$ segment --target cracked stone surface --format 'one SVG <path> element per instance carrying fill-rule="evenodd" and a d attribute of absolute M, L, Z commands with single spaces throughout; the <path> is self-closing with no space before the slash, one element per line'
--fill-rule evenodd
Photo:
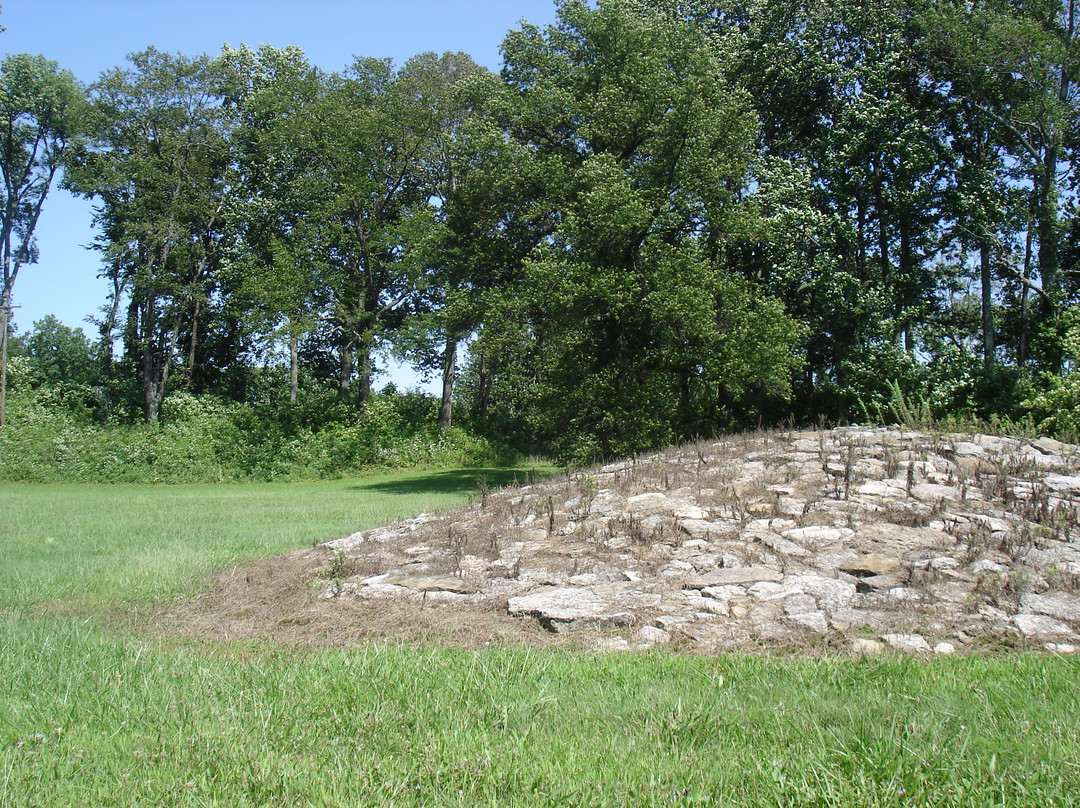
<path fill-rule="evenodd" d="M 610 631 L 598 643 L 630 648 L 679 644 L 704 651 L 750 647 L 818 647 L 864 653 L 947 654 L 1019 646 L 1069 654 L 1080 642 L 1080 448 L 1046 438 L 1035 440 L 977 434 L 926 434 L 898 428 L 851 427 L 833 430 L 762 433 L 710 441 L 485 494 L 467 507 L 441 514 L 429 514 L 328 542 L 324 547 L 347 559 L 357 574 L 325 586 L 321 599 L 433 599 L 444 603 L 492 604 L 521 620 L 535 620 L 551 631 L 623 630 L 624 640 L 612 645 Z"/>

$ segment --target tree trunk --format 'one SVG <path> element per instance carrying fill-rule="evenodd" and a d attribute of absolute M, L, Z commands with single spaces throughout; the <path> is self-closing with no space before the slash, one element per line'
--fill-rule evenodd
<path fill-rule="evenodd" d="M 493 362 L 489 363 L 489 358 L 486 352 L 482 352 L 480 359 L 477 399 L 476 408 L 478 417 L 484 417 L 489 407 L 493 373 Z"/>
<path fill-rule="evenodd" d="M 455 374 L 457 339 L 447 333 L 442 380 L 442 398 L 439 416 L 439 427 L 443 430 L 451 429 L 452 422 L 452 399 Z"/>
<path fill-rule="evenodd" d="M 290 403 L 296 403 L 298 399 L 298 339 L 293 335 L 290 339 Z"/>
<path fill-rule="evenodd" d="M 166 390 L 172 361 L 176 351 L 176 345 L 179 335 L 179 325 L 177 322 L 167 334 L 162 333 L 158 339 L 151 333 L 147 338 L 144 346 L 142 368 L 144 379 L 144 417 L 147 424 L 158 421 Z"/>
<path fill-rule="evenodd" d="M 914 348 L 911 324 L 907 310 L 910 300 L 915 272 L 915 263 L 911 245 L 911 224 L 909 214 L 906 210 L 899 218 L 900 239 L 899 250 L 899 281 L 895 296 L 896 300 L 897 336 L 899 346 L 909 354 L 914 354 Z"/>
<path fill-rule="evenodd" d="M 185 390 L 189 392 L 192 388 L 196 358 L 196 350 L 200 309 L 200 301 L 196 299 L 194 306 L 192 319 L 191 334 L 186 366 Z"/>
<path fill-rule="evenodd" d="M 365 342 L 361 347 L 359 353 L 357 395 L 357 409 L 362 411 L 371 397 L 372 358 L 370 345 Z"/>
<path fill-rule="evenodd" d="M 1057 163 L 1057 146 L 1052 144 L 1047 146 L 1039 180 L 1038 220 L 1037 224 L 1039 245 L 1038 254 L 1040 275 L 1043 291 L 1055 302 L 1057 298 L 1058 272 L 1057 193 L 1056 181 Z"/>
<path fill-rule="evenodd" d="M 341 346 L 339 374 L 338 389 L 338 393 L 340 397 L 348 397 L 350 390 L 350 384 L 354 366 L 353 349 L 353 343 L 350 342 Z"/>
<path fill-rule="evenodd" d="M 110 379 L 112 375 L 114 342 L 114 333 L 117 326 L 118 313 L 125 284 L 117 277 L 113 277 L 113 290 L 110 297 L 110 304 L 106 318 L 100 327 L 101 342 L 99 359 L 105 379 Z"/>
<path fill-rule="evenodd" d="M 993 362 L 995 348 L 994 341 L 994 329 L 992 299 L 991 248 L 989 241 L 984 237 L 980 238 L 981 298 L 984 365 L 988 369 Z"/>
<path fill-rule="evenodd" d="M 10 297 L 9 292 L 6 288 L 0 300 L 0 427 L 4 427 L 6 423 L 6 390 L 8 329 L 10 307 L 9 303 Z"/>
<path fill-rule="evenodd" d="M 1028 362 L 1029 346 L 1030 300 L 1029 302 L 1030 289 L 1027 283 L 1023 283 L 1021 293 L 1021 321 L 1017 354 L 1017 364 L 1022 367 Z M 1027 231 L 1024 262 L 1022 271 L 1024 281 L 1029 280 L 1032 254 L 1032 230 L 1030 224 Z"/>

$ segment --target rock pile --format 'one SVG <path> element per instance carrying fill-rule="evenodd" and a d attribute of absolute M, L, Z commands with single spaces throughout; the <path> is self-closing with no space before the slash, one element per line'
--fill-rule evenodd
<path fill-rule="evenodd" d="M 1080 448 L 1048 439 L 920 433 L 898 428 L 844 428 L 818 432 L 776 432 L 712 441 L 494 492 L 484 488 L 469 507 L 358 533 L 325 545 L 357 573 L 326 585 L 321 598 L 421 599 L 426 603 L 491 604 L 555 632 L 607 628 L 597 639 L 617 648 L 679 643 L 704 650 L 753 646 L 822 646 L 871 653 L 890 647 L 904 652 L 947 653 L 1032 644 L 1066 654 L 1080 645 Z"/>

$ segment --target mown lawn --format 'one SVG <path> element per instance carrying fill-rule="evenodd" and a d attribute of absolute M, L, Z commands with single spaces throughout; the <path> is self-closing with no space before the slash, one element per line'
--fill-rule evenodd
<path fill-rule="evenodd" d="M 327 483 L 199 487 L 0 486 L 0 806 L 228 806 L 841 805 L 1052 806 L 1080 804 L 1080 662 L 1031 654 L 969 659 L 686 657 L 660 653 L 596 655 L 511 648 L 469 651 L 431 646 L 374 645 L 340 650 L 295 649 L 263 643 L 214 644 L 130 635 L 110 615 L 192 593 L 214 568 L 351 532 L 389 519 L 452 504 L 475 488 L 476 470 Z"/>

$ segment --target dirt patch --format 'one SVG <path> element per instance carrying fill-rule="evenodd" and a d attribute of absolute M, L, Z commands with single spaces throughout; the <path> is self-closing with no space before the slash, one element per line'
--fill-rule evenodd
<path fill-rule="evenodd" d="M 371 642 L 437 642 L 467 649 L 502 644 L 537 646 L 551 644 L 552 637 L 534 622 L 509 616 L 505 604 L 454 604 L 434 599 L 402 599 L 392 602 L 318 597 L 340 571 L 340 556 L 324 545 L 276 556 L 219 573 L 209 591 L 148 616 L 140 627 L 144 631 L 216 641 L 266 639 L 287 644 L 342 647 Z M 563 645 L 581 645 L 585 637 L 563 637 Z"/>

